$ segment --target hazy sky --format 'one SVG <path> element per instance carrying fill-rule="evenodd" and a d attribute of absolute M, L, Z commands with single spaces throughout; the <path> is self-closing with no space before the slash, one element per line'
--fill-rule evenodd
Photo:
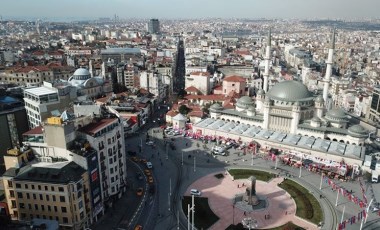
<path fill-rule="evenodd" d="M 5 18 L 13 17 L 22 18 L 88 18 L 111 17 L 116 14 L 121 18 L 149 18 L 153 17 L 158 18 L 207 18 L 211 17 L 234 18 L 343 18 L 347 19 L 368 18 L 380 18 L 380 0 L 59 0 L 0 0 L 0 14 Z"/>

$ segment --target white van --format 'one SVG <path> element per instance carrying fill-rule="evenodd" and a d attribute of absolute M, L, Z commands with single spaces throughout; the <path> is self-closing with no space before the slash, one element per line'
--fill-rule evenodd
<path fill-rule="evenodd" d="M 377 171 L 373 170 L 372 173 L 372 183 L 377 183 L 378 181 L 378 179 L 379 175 Z"/>

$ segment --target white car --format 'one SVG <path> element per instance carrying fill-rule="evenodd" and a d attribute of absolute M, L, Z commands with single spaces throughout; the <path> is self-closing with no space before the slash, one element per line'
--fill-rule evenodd
<path fill-rule="evenodd" d="M 190 194 L 196 196 L 201 196 L 201 191 L 200 191 L 196 189 L 191 189 Z"/>
<path fill-rule="evenodd" d="M 148 141 L 150 142 L 146 142 L 146 145 L 150 146 L 154 145 L 154 142 L 152 141 Z"/>
<path fill-rule="evenodd" d="M 147 162 L 146 165 L 148 169 L 152 169 L 153 167 L 153 166 L 151 162 Z"/>

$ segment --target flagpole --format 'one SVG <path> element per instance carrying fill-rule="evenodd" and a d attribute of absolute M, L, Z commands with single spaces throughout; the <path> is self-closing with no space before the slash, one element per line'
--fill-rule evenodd
<path fill-rule="evenodd" d="M 321 176 L 320 187 L 319 189 L 321 190 L 322 188 L 323 176 L 323 172 L 321 172 Z"/>
<path fill-rule="evenodd" d="M 339 205 L 338 204 L 339 195 L 339 191 L 338 189 L 337 194 L 335 206 Z"/>
<path fill-rule="evenodd" d="M 344 205 L 341 219 L 341 222 L 339 223 L 342 223 L 344 218 L 345 208 L 345 207 Z"/>

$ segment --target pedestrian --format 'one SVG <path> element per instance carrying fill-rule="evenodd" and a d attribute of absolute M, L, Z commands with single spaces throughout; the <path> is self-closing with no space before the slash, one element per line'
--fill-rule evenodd
<path fill-rule="evenodd" d="M 246 212 L 244 210 L 244 216 L 246 216 Z"/>

